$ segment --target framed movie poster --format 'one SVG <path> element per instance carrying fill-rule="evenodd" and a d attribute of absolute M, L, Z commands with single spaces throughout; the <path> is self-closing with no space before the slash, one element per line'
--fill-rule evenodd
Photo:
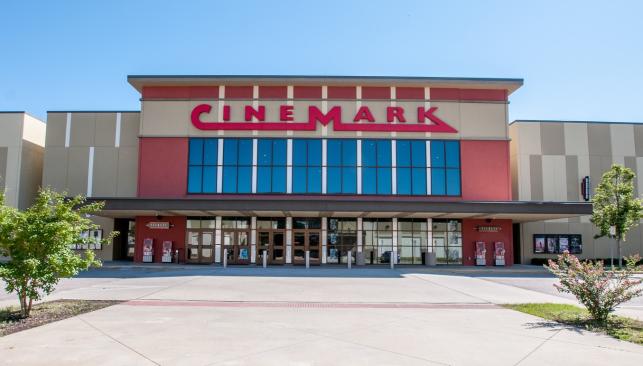
<path fill-rule="evenodd" d="M 557 253 L 558 236 L 548 235 L 546 238 L 546 253 Z"/>
<path fill-rule="evenodd" d="M 558 245 L 559 243 L 558 252 L 558 253 L 562 253 L 566 251 L 569 251 L 569 237 L 566 235 L 560 235 Z"/>
<path fill-rule="evenodd" d="M 534 241 L 534 253 L 545 253 L 545 236 L 543 235 L 534 235 L 533 239 Z"/>
<path fill-rule="evenodd" d="M 575 235 L 569 235 L 569 252 L 572 254 L 581 254 L 582 252 L 582 236 L 577 234 L 573 234 Z"/>

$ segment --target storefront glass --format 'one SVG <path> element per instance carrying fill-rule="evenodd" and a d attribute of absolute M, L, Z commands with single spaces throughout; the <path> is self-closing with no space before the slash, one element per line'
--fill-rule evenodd
<path fill-rule="evenodd" d="M 327 235 L 327 264 L 346 264 L 348 260 L 348 252 L 352 251 L 352 263 L 355 263 L 356 257 L 357 235 L 357 219 L 352 219 L 328 218 Z"/>
<path fill-rule="evenodd" d="M 332 194 L 355 194 L 357 191 L 357 141 L 352 139 L 330 139 L 327 143 L 327 167 L 327 193 Z"/>
<path fill-rule="evenodd" d="M 400 219 L 398 222 L 398 251 L 400 259 L 399 264 L 423 264 L 423 253 L 427 251 L 428 231 L 427 219 Z"/>
<path fill-rule="evenodd" d="M 392 219 L 365 219 L 363 222 L 363 230 L 362 234 L 363 240 L 363 250 L 366 264 L 371 264 L 390 263 L 390 259 L 392 254 L 393 239 L 392 224 Z"/>
<path fill-rule="evenodd" d="M 440 220 L 434 219 L 432 225 L 432 230 L 433 250 L 436 254 L 438 264 L 462 264 L 462 241 L 461 222 L 458 220 Z"/>

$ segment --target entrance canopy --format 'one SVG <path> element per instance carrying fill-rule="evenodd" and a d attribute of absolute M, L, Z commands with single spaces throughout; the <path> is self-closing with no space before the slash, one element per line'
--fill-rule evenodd
<path fill-rule="evenodd" d="M 215 198 L 190 198 L 186 199 L 152 198 L 90 198 L 89 202 L 104 201 L 106 205 L 99 215 L 109 217 L 161 216 L 253 216 L 264 217 L 287 216 L 310 217 L 371 217 L 481 219 L 510 219 L 517 223 L 575 217 L 592 214 L 592 203 L 578 202 L 508 201 L 438 201 L 421 197 L 383 197 L 297 196 L 271 195 L 259 196 L 223 195 Z"/>

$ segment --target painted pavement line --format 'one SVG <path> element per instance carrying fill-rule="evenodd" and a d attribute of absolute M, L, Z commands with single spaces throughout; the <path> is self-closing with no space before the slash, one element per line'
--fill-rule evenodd
<path fill-rule="evenodd" d="M 122 303 L 119 305 L 134 306 L 174 306 L 197 307 L 253 308 L 299 308 L 322 309 L 363 309 L 367 308 L 376 309 L 502 309 L 502 307 L 495 304 L 487 303 L 429 303 L 395 302 L 308 302 L 286 301 L 228 301 L 206 300 L 179 300 L 145 299 L 134 299 Z"/>

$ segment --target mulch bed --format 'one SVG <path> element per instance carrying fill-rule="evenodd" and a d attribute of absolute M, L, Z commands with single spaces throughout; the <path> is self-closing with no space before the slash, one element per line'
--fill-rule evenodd
<path fill-rule="evenodd" d="M 20 308 L 16 306 L 0 309 L 0 337 L 53 322 L 90 312 L 120 303 L 122 301 L 104 300 L 58 300 L 35 304 L 32 308 L 30 318 L 22 318 L 20 314 Z"/>

